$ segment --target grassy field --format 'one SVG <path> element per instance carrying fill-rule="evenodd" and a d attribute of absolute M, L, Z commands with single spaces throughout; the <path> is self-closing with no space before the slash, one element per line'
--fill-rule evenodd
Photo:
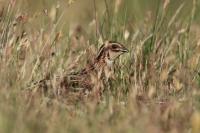
<path fill-rule="evenodd" d="M 57 1 L 51 0 L 12 0 L 6 1 L 2 0 L 0 3 L 0 114 L 0 133 L 62 133 L 71 132 L 75 133 L 80 132 L 106 132 L 155 133 L 199 133 L 200 129 L 200 0 L 81 0 L 61 0 Z M 104 85 L 105 91 L 100 102 L 94 100 L 65 102 L 68 98 L 59 99 L 52 97 L 50 93 L 44 93 L 37 87 L 27 87 L 32 83 L 41 79 L 48 75 L 52 77 L 66 72 L 77 71 L 84 67 L 97 51 L 100 46 L 106 40 L 114 40 L 123 43 L 131 52 L 122 56 L 115 63 L 115 80 Z M 51 92 L 52 87 L 48 87 L 46 92 Z M 53 82 L 49 86 L 55 86 Z"/>

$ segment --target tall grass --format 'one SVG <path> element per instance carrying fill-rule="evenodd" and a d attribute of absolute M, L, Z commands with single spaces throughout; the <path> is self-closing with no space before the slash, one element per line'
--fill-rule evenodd
<path fill-rule="evenodd" d="M 177 1 L 164 0 L 166 1 L 154 0 L 149 1 L 129 0 L 106 0 L 102 1 L 94 0 L 84 2 L 77 0 L 73 2 L 59 1 L 60 2 L 48 1 L 41 1 L 34 4 L 29 1 L 18 1 L 12 0 L 2 6 L 4 7 L 0 14 L 0 102 L 0 132 L 4 133 L 17 132 L 42 132 L 116 132 L 145 132 L 160 133 L 165 132 L 176 133 L 198 133 L 200 129 L 200 69 L 200 40 L 199 36 L 200 32 L 199 17 L 200 4 L 198 0 L 189 1 L 185 0 Z M 115 62 L 115 80 L 110 81 L 104 85 L 105 91 L 100 102 L 93 100 L 79 101 L 77 97 L 73 95 L 61 99 L 53 96 L 53 90 L 56 85 L 54 77 L 66 73 L 76 71 L 84 67 L 86 63 L 92 59 L 101 43 L 107 39 L 120 41 L 130 50 L 130 54 L 124 55 Z M 38 87 L 30 87 L 30 84 L 45 77 L 51 77 L 51 81 L 46 89 L 42 89 Z"/>

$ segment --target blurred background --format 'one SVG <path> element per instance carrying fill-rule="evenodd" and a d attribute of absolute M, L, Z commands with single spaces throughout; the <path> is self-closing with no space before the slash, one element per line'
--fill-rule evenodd
<path fill-rule="evenodd" d="M 200 0 L 0 0 L 0 116 L 0 133 L 15 132 L 36 133 L 71 132 L 124 132 L 181 133 L 199 133 L 200 129 L 200 36 Z M 52 96 L 52 91 L 57 88 L 56 81 L 50 82 L 43 92 L 41 85 L 35 86 L 34 82 L 47 77 L 51 78 L 79 70 L 92 60 L 99 47 L 106 40 L 112 40 L 121 42 L 131 51 L 117 60 L 115 64 L 115 79 L 104 85 L 105 91 L 101 102 L 96 102 L 88 99 L 88 102 L 83 101 L 74 96 L 77 101 L 70 100 L 71 97 L 61 99 Z M 32 88 L 27 87 L 33 84 Z M 98 81 L 96 86 L 99 86 Z"/>
<path fill-rule="evenodd" d="M 23 27 L 30 31 L 34 29 L 39 29 L 42 27 L 48 29 L 50 24 L 49 22 L 57 23 L 57 27 L 63 31 L 68 31 L 80 25 L 87 33 L 92 29 L 88 29 L 90 25 L 95 25 L 95 19 L 98 23 L 98 30 L 106 29 L 106 26 L 111 28 L 115 26 L 114 23 L 118 22 L 118 24 L 125 25 L 130 29 L 139 26 L 145 28 L 142 22 L 153 24 L 156 19 L 158 11 L 160 6 L 166 6 L 165 21 L 169 20 L 176 12 L 177 9 L 181 7 L 178 20 L 179 19 L 180 21 L 184 20 L 185 22 L 190 19 L 192 9 L 193 1 L 189 0 L 135 0 L 73 0 L 17 0 L 13 0 L 9 1 L 5 0 L 1 0 L 0 8 L 6 10 L 5 5 L 12 1 L 13 5 L 13 9 L 17 17 L 18 16 L 24 16 L 30 22 Z M 200 14 L 199 1 L 197 1 L 196 13 L 194 17 L 194 21 L 197 25 L 200 21 Z M 107 31 L 101 31 L 104 32 L 109 32 Z M 162 4 L 165 3 L 165 5 Z"/>

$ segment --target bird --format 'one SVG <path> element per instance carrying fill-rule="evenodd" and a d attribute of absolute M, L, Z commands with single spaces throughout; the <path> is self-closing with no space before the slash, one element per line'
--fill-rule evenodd
<path fill-rule="evenodd" d="M 105 41 L 100 47 L 97 53 L 92 62 L 92 63 L 87 64 L 84 68 L 77 72 L 74 72 L 69 74 L 65 74 L 62 76 L 56 76 L 56 81 L 58 81 L 54 87 L 55 91 L 56 90 L 55 94 L 58 95 L 66 95 L 71 92 L 75 93 L 78 92 L 85 95 L 91 92 L 94 92 L 91 94 L 94 94 L 99 97 L 102 93 L 102 84 L 110 79 L 114 73 L 113 69 L 115 60 L 125 53 L 129 52 L 129 50 L 123 44 L 116 41 Z M 48 76 L 48 79 L 43 79 L 37 82 L 42 87 L 47 89 L 48 88 L 46 85 L 46 81 L 50 79 Z M 94 87 L 97 86 L 99 87 Z"/>
<path fill-rule="evenodd" d="M 63 77 L 63 79 L 60 84 L 61 88 L 63 88 L 69 90 L 80 90 L 88 92 L 94 91 L 94 82 L 98 84 L 99 83 L 100 84 L 102 80 L 107 81 L 111 78 L 114 72 L 113 69 L 115 60 L 121 55 L 128 52 L 129 50 L 121 43 L 114 41 L 106 41 L 105 43 L 101 45 L 95 58 L 92 63 L 89 64 L 84 68 L 80 71 L 76 73 L 70 74 Z M 99 94 L 103 92 L 102 91 L 101 89 L 97 89 L 96 91 L 97 95 L 101 95 Z M 69 89 L 69 88 L 73 88 L 74 89 Z M 96 82 L 94 81 L 95 79 L 96 81 Z"/>

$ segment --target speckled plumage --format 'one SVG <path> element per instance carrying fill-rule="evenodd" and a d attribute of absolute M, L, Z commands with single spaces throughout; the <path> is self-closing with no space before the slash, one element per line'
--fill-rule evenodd
<path fill-rule="evenodd" d="M 106 81 L 110 78 L 113 73 L 112 68 L 113 70 L 113 63 L 117 57 L 118 58 L 122 53 L 128 52 L 128 49 L 126 48 L 121 44 L 117 42 L 110 41 L 106 41 L 100 48 L 93 62 L 94 63 L 89 64 L 83 69 L 80 71 L 76 73 L 67 74 L 63 76 L 58 76 L 56 80 L 57 81 L 58 81 L 54 87 L 54 90 L 56 90 L 56 94 L 59 95 L 67 94 L 71 92 L 80 92 L 84 93 L 89 92 L 95 92 L 98 96 L 100 92 L 102 87 L 102 82 Z M 38 82 L 44 86 L 46 84 L 46 80 L 44 79 Z"/>

